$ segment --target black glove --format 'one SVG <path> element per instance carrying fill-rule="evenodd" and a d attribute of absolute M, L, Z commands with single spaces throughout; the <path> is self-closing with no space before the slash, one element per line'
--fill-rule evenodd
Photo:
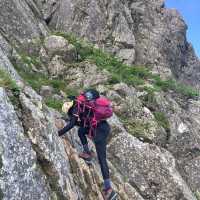
<path fill-rule="evenodd" d="M 63 135 L 64 134 L 62 130 L 62 129 L 58 131 L 58 135 L 59 137 Z"/>
<path fill-rule="evenodd" d="M 60 118 L 66 122 L 70 121 L 69 120 L 69 117 L 64 116 Z"/>

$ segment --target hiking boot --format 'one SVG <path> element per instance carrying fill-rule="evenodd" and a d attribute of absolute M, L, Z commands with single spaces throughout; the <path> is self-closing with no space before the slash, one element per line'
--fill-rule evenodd
<path fill-rule="evenodd" d="M 104 200 L 116 200 L 117 194 L 112 188 L 110 188 L 106 190 L 103 190 L 103 194 Z"/>
<path fill-rule="evenodd" d="M 85 162 L 89 164 L 93 163 L 92 162 L 92 158 L 93 158 L 91 154 L 92 153 L 83 152 L 81 153 L 79 153 L 79 157 L 83 159 L 84 159 Z"/>

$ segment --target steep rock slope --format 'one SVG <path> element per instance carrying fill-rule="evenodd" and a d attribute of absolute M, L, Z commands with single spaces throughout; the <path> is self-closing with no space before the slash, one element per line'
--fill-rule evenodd
<path fill-rule="evenodd" d="M 160 92 L 156 94 L 153 106 L 145 105 L 141 99 L 146 93 L 125 84 L 108 84 L 110 73 L 106 70 L 102 71 L 93 63 L 86 61 L 76 64 L 76 51 L 64 38 L 53 36 L 54 42 L 48 46 L 49 37 L 45 39 L 43 44 L 40 36 L 44 36 L 48 30 L 41 18 L 41 10 L 49 26 L 60 30 L 64 29 L 62 23 L 68 23 L 75 26 L 76 21 L 67 21 L 60 12 L 61 9 L 69 9 L 70 1 L 60 7 L 57 5 L 65 1 L 48 1 L 44 4 L 38 0 L 36 4 L 31 1 L 1 1 L 1 6 L 5 13 L 1 22 L 3 28 L 0 31 L 0 68 L 9 73 L 12 79 L 16 81 L 17 89 L 5 81 L 1 73 L 0 81 L 1 85 L 0 94 L 0 126 L 2 131 L 0 135 L 0 198 L 7 199 L 86 199 L 102 199 L 101 190 L 102 181 L 97 161 L 94 162 L 94 166 L 90 168 L 78 158 L 77 151 L 81 150 L 80 143 L 74 130 L 64 139 L 58 138 L 56 125 L 62 123 L 60 114 L 45 105 L 45 99 L 39 95 L 29 86 L 22 79 L 13 66 L 27 71 L 31 71 L 32 75 L 41 71 L 48 75 L 50 79 L 61 75 L 65 82 L 71 87 L 83 88 L 90 86 L 94 86 L 111 99 L 115 105 L 117 116 L 113 116 L 109 121 L 112 127 L 112 135 L 109 140 L 108 153 L 114 189 L 118 190 L 120 199 L 162 199 L 171 200 L 179 199 L 196 200 L 194 193 L 198 194 L 200 185 L 199 178 L 199 117 L 199 100 L 185 99 L 171 92 Z M 108 43 L 107 47 L 113 52 L 112 45 L 118 55 L 125 50 L 126 54 L 130 52 L 132 62 L 145 63 L 153 56 L 143 58 L 137 57 L 137 46 L 148 41 L 154 43 L 149 36 L 141 39 L 127 29 L 117 27 L 112 33 L 116 33 L 115 38 L 119 38 L 116 43 Z M 122 16 L 119 14 L 126 8 L 134 8 L 134 3 L 141 9 L 144 2 L 140 3 L 132 2 L 128 4 L 115 1 L 106 3 L 106 11 L 110 7 L 108 14 L 112 15 L 112 10 L 116 11 L 123 19 L 131 10 Z M 102 15 L 95 16 L 96 12 L 95 6 L 101 6 L 103 2 L 93 1 L 87 2 L 81 1 L 76 13 L 82 8 L 81 14 L 91 4 L 94 12 L 90 22 L 94 19 L 98 20 Z M 158 123 L 153 113 L 153 107 L 165 113 L 169 121 L 168 130 Z M 101 46 L 110 40 L 101 41 L 96 39 L 96 34 L 102 30 L 94 31 L 88 29 L 87 36 L 91 35 L 90 40 L 95 41 Z M 157 9 L 162 9 L 163 1 L 147 1 L 152 4 L 152 13 Z M 125 117 L 131 119 L 132 130 L 117 117 Z M 17 15 L 22 21 L 21 26 L 14 26 Z M 78 34 L 82 26 L 77 25 L 77 29 L 68 29 Z M 158 16 L 153 14 L 153 20 L 159 20 Z M 131 41 L 129 45 L 122 40 L 127 37 L 126 41 Z M 10 14 L 10 10 L 13 10 L 13 4 L 17 9 Z M 105 26 L 94 22 L 98 24 L 97 29 Z M 192 52 L 186 51 L 189 55 L 194 56 Z M 89 79 L 84 79 L 86 72 Z M 61 26 L 59 24 L 57 19 L 61 19 Z M 143 17 L 146 24 L 150 23 Z M 23 55 L 24 51 L 30 56 Z M 38 59 L 32 60 L 33 55 Z M 58 50 L 57 45 L 63 48 Z M 111 15 L 111 28 L 113 22 Z M 145 27 L 140 29 L 145 31 Z M 102 36 L 107 36 L 103 32 Z M 38 60 L 42 60 L 42 65 Z"/>
<path fill-rule="evenodd" d="M 173 74 L 177 78 L 183 82 L 189 83 L 199 88 L 200 63 L 198 58 L 196 57 L 193 49 L 186 39 L 186 33 L 187 27 L 179 13 L 175 10 L 166 9 L 164 6 L 164 0 L 150 0 L 122 1 L 117 0 L 105 1 L 94 0 L 90 1 L 86 0 L 82 1 L 66 0 L 62 0 L 58 1 L 47 1 L 43 6 L 43 10 L 44 16 L 49 16 L 48 24 L 51 29 L 55 30 L 71 32 L 86 38 L 100 46 L 114 53 L 128 63 L 144 64 L 153 68 L 154 71 L 163 75 L 163 77 L 169 77 Z"/>
<path fill-rule="evenodd" d="M 76 149 L 81 150 L 80 143 L 77 137 L 76 130 L 72 130 L 66 141 L 62 140 L 57 135 L 56 123 L 60 123 L 61 115 L 45 106 L 41 96 L 17 78 L 20 75 L 13 77 L 21 88 L 21 91 L 14 105 L 16 110 L 14 111 L 8 100 L 5 101 L 12 109 L 13 115 L 16 119 L 16 124 L 21 127 L 21 131 L 15 131 L 14 127 L 10 126 L 12 133 L 15 133 L 15 137 L 8 137 L 2 141 L 2 167 L 1 186 L 3 196 L 8 199 L 16 198 L 15 193 L 11 197 L 4 186 L 7 174 L 13 174 L 10 168 L 6 168 L 6 163 L 10 162 L 22 167 L 22 173 L 27 169 L 25 164 L 6 156 L 5 152 L 13 151 L 19 143 L 15 139 L 21 135 L 29 140 L 22 140 L 22 143 L 27 141 L 31 152 L 34 154 L 34 163 L 31 162 L 31 158 L 27 158 L 27 163 L 36 167 L 31 167 L 33 176 L 28 179 L 39 181 L 36 174 L 41 173 L 40 178 L 43 178 L 43 190 L 45 194 L 42 194 L 36 198 L 43 199 L 51 199 L 55 198 L 64 199 L 103 199 L 100 192 L 102 180 L 100 174 L 99 167 L 96 161 L 93 169 L 89 169 L 77 156 L 77 152 L 71 145 L 72 143 Z M 110 167 L 112 172 L 113 185 L 119 193 L 121 199 L 175 199 L 179 197 L 186 199 L 195 199 L 192 193 L 185 182 L 180 175 L 176 168 L 175 160 L 171 154 L 165 150 L 153 144 L 143 143 L 128 133 L 115 115 L 110 121 L 112 128 L 112 136 L 109 141 L 109 146 L 108 150 L 109 154 Z M 113 88 L 106 89 L 104 85 L 107 81 L 106 74 L 98 72 L 100 78 L 84 82 L 80 81 L 85 75 L 77 68 L 67 66 L 64 70 L 64 75 L 66 82 L 69 78 L 71 83 L 85 86 L 92 85 L 98 85 L 100 91 L 103 86 L 105 95 L 112 99 L 114 96 L 113 102 L 118 102 L 119 109 L 118 114 L 125 112 L 134 105 L 133 110 L 129 114 L 132 119 L 134 119 L 134 113 L 139 113 L 135 117 L 147 121 L 152 121 L 153 128 L 151 131 L 151 135 L 147 134 L 150 140 L 157 142 L 161 140 L 165 142 L 165 134 L 161 127 L 156 128 L 156 123 L 154 118 L 150 111 L 142 105 L 137 97 L 137 92 L 134 88 L 130 88 L 125 84 L 114 85 Z M 2 115 L 1 126 L 5 127 L 5 121 L 13 120 L 11 116 L 7 116 L 3 99 L 7 99 L 7 95 L 13 100 L 13 94 L 2 92 Z M 18 198 L 25 198 L 26 192 L 20 184 L 16 186 L 16 191 L 20 190 L 22 195 Z M 84 66 L 86 70 L 91 67 L 95 69 L 93 65 L 84 62 L 79 65 L 81 70 Z M 36 190 L 32 190 L 30 194 L 29 198 L 33 200 Z M 6 144 L 12 141 L 11 150 L 8 150 Z M 157 134 L 159 129 L 161 129 L 161 135 Z M 197 182 L 192 189 L 196 190 Z M 19 173 L 18 167 L 15 167 L 16 172 Z M 28 185 L 27 179 L 23 184 Z M 13 67 L 13 74 L 17 74 Z M 10 182 L 10 187 L 12 187 L 13 182 Z M 124 102 L 126 107 L 122 108 Z M 34 188 L 29 185 L 30 190 Z M 60 51 L 56 53 L 62 55 Z M 65 73 L 70 76 L 65 77 Z M 116 100 L 117 95 L 120 100 Z M 19 181 L 17 176 L 15 181 Z M 63 74 L 63 70 L 59 71 Z M 80 77 L 77 80 L 76 76 Z M 26 146 L 24 144 L 19 146 Z"/>

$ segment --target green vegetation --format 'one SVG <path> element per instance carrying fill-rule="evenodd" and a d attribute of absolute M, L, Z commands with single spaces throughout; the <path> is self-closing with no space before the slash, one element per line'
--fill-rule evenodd
<path fill-rule="evenodd" d="M 31 55 L 33 56 L 29 56 L 25 54 L 21 53 L 20 55 L 21 57 L 21 61 L 29 66 L 30 66 L 30 69 L 32 65 L 37 66 L 41 66 L 42 64 L 39 58 L 35 56 Z"/>
<path fill-rule="evenodd" d="M 11 79 L 10 75 L 6 72 L 4 70 L 0 69 L 0 87 L 5 87 L 3 88 L 11 90 L 14 95 L 18 95 L 20 92 L 20 90 L 15 81 Z"/>
<path fill-rule="evenodd" d="M 42 65 L 39 60 L 40 59 L 30 57 L 30 56 L 23 55 L 22 57 L 21 55 L 21 62 L 27 65 L 26 67 L 21 67 L 21 65 L 17 63 L 14 63 L 15 68 L 26 83 L 28 83 L 32 88 L 38 92 L 40 91 L 41 87 L 41 86 L 46 85 L 53 87 L 55 95 L 56 94 L 57 94 L 61 91 L 62 91 L 68 95 L 77 95 L 77 91 L 75 88 L 69 87 L 66 85 L 69 84 L 62 79 L 57 78 L 51 79 L 46 75 L 38 72 L 33 72 L 32 69 L 32 65 Z M 45 103 L 50 107 L 51 107 L 59 111 L 61 111 L 62 103 L 64 102 L 51 98 L 48 98 L 44 99 Z M 12 99 L 15 101 L 15 100 L 13 97 Z"/>
<path fill-rule="evenodd" d="M 182 84 L 177 82 L 177 81 L 172 79 L 166 80 L 165 81 L 160 78 L 159 76 L 155 76 L 154 79 L 154 85 L 158 87 L 156 88 L 161 88 L 163 91 L 172 90 L 189 98 L 191 98 L 195 97 L 200 96 L 199 92 L 193 88 L 191 86 Z"/>
<path fill-rule="evenodd" d="M 129 133 L 138 138 L 142 138 L 146 141 L 149 141 L 148 137 L 149 131 L 149 130 L 151 127 L 152 126 L 148 123 L 143 123 L 142 121 L 138 120 L 129 120 L 123 117 L 120 117 L 120 119 L 125 127 Z"/>
<path fill-rule="evenodd" d="M 168 120 L 164 113 L 160 112 L 155 112 L 153 113 L 155 117 L 155 118 L 159 125 L 163 127 L 166 131 L 167 132 L 171 131 L 170 130 L 170 125 Z"/>
<path fill-rule="evenodd" d="M 157 104 L 155 96 L 155 91 L 157 91 L 153 89 L 155 88 L 151 88 L 149 86 L 147 90 L 147 88 L 144 89 L 148 92 L 147 93 L 144 97 L 142 97 L 143 104 L 147 107 L 153 112 L 157 110 L 158 106 L 157 108 Z"/>
<path fill-rule="evenodd" d="M 167 118 L 163 112 L 159 112 L 159 107 L 157 102 L 156 97 L 154 92 L 156 91 L 156 92 L 158 91 L 154 89 L 156 88 L 152 88 L 148 87 L 149 88 L 145 90 L 148 92 L 142 99 L 145 106 L 149 108 L 154 115 L 155 118 L 159 126 L 161 126 L 167 131 L 165 132 L 169 132 L 170 131 L 170 127 L 169 122 Z"/>
<path fill-rule="evenodd" d="M 189 86 L 178 83 L 174 80 L 163 80 L 158 76 L 152 74 L 149 69 L 143 66 L 129 66 L 125 64 L 117 58 L 97 48 L 93 45 L 82 39 L 78 38 L 72 34 L 60 32 L 56 32 L 55 35 L 61 36 L 68 40 L 72 44 L 76 47 L 79 57 L 78 61 L 80 62 L 85 60 L 89 60 L 91 62 L 95 63 L 100 69 L 104 69 L 108 70 L 111 74 L 111 78 L 109 82 L 111 84 L 122 82 L 135 86 L 135 87 L 143 85 L 148 81 L 152 84 L 156 91 L 161 90 L 167 91 L 168 90 L 172 90 L 185 96 L 191 98 L 199 96 L 199 92 Z M 145 85 L 143 89 L 148 89 Z"/>
<path fill-rule="evenodd" d="M 105 69 L 112 74 L 108 84 L 113 84 L 121 82 L 124 82 L 137 88 L 142 90 L 146 90 L 148 94 L 145 100 L 149 105 L 146 106 L 152 108 L 152 111 L 155 106 L 154 96 L 154 92 L 162 90 L 165 91 L 172 90 L 187 97 L 191 98 L 199 96 L 199 93 L 191 87 L 178 83 L 174 80 L 168 80 L 164 81 L 158 76 L 151 73 L 149 69 L 143 66 L 129 66 L 125 64 L 117 58 L 107 53 L 102 50 L 97 48 L 92 44 L 82 39 L 80 39 L 71 34 L 59 32 L 56 32 L 55 35 L 63 36 L 69 43 L 73 44 L 76 48 L 78 54 L 77 61 L 80 62 L 87 60 L 91 62 L 96 64 L 101 70 Z M 72 88 L 67 87 L 67 83 L 62 79 L 57 78 L 55 79 L 50 78 L 46 75 L 39 73 L 33 72 L 32 67 L 40 68 L 44 67 L 44 63 L 42 63 L 37 54 L 29 55 L 25 52 L 20 51 L 21 60 L 21 64 L 15 62 L 15 67 L 23 79 L 34 89 L 39 92 L 42 85 L 48 85 L 54 88 L 55 93 L 59 93 L 60 90 L 64 91 L 68 95 L 77 95 L 77 90 Z M 50 99 L 45 99 L 45 102 L 51 107 L 55 108 L 59 110 L 61 104 L 58 100 Z M 147 82 L 150 86 L 145 86 Z M 12 87 L 14 91 L 15 87 Z"/>
<path fill-rule="evenodd" d="M 46 98 L 45 100 L 45 104 L 49 107 L 53 108 L 59 111 L 59 112 L 63 111 L 61 110 L 63 103 L 63 101 L 52 98 Z"/>
<path fill-rule="evenodd" d="M 76 95 L 77 93 L 77 91 L 75 89 L 67 87 L 67 83 L 63 80 L 58 78 L 52 79 L 50 79 L 47 75 L 40 73 L 31 71 L 31 64 L 33 64 L 33 60 L 28 56 L 26 58 L 24 54 L 22 62 L 26 61 L 26 64 L 29 64 L 30 68 L 30 70 L 25 69 L 15 63 L 15 67 L 18 72 L 23 79 L 25 81 L 34 89 L 38 92 L 40 91 L 41 86 L 46 85 L 52 86 L 54 88 L 55 92 L 59 92 L 61 90 L 67 94 L 68 95 Z M 35 62 L 34 65 L 36 64 Z M 37 62 L 39 62 L 38 60 Z"/>
<path fill-rule="evenodd" d="M 200 200 L 200 192 L 198 190 L 197 192 L 196 190 L 195 195 L 197 199 L 198 200 Z"/>
<path fill-rule="evenodd" d="M 144 80 L 148 78 L 149 77 L 151 73 L 150 72 L 147 68 L 143 67 L 131 67 L 125 64 L 117 58 L 107 53 L 106 53 L 100 49 L 94 47 L 94 45 L 87 42 L 74 36 L 75 35 L 60 32 L 56 32 L 55 35 L 57 35 L 61 36 L 65 38 L 72 44 L 76 47 L 79 57 L 78 61 L 80 62 L 85 60 L 89 60 L 89 61 L 94 63 L 101 69 L 105 69 L 109 71 L 111 73 L 112 77 L 110 81 L 112 83 L 117 83 L 122 81 L 128 84 L 137 85 L 139 85 L 144 84 Z"/>

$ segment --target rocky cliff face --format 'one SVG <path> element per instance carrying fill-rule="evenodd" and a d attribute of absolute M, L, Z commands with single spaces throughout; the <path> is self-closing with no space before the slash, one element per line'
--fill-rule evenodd
<path fill-rule="evenodd" d="M 79 59 L 80 55 L 79 48 L 62 36 L 52 35 L 51 31 L 57 30 L 71 32 L 88 39 L 98 46 L 120 57 L 125 63 L 132 64 L 146 65 L 154 72 L 159 73 L 163 78 L 174 77 L 183 82 L 189 83 L 199 88 L 199 78 L 200 64 L 185 36 L 186 26 L 181 17 L 175 10 L 166 10 L 163 0 L 151 1 L 140 0 L 134 1 L 96 1 L 50 0 L 46 1 L 36 0 L 6 1 L 0 0 L 0 9 L 0 130 L 0 199 L 9 200 L 28 199 L 32 200 L 39 199 L 99 200 L 103 199 L 101 194 L 102 180 L 98 163 L 96 158 L 92 167 L 87 166 L 83 161 L 78 158 L 78 153 L 81 149 L 80 142 L 74 129 L 64 138 L 58 138 L 57 133 L 58 127 L 62 127 L 64 123 L 61 119 L 62 115 L 51 106 L 61 108 L 58 102 L 62 102 L 72 89 L 80 90 L 91 86 L 95 87 L 104 95 L 112 100 L 115 110 L 115 115 L 109 120 L 112 130 L 108 143 L 108 158 L 113 186 L 119 194 L 119 199 L 124 200 L 194 200 L 199 199 L 200 177 L 199 169 L 200 165 L 200 103 L 198 99 L 187 98 L 170 90 L 158 91 L 154 93 L 144 90 L 145 86 L 136 87 L 130 84 L 113 82 L 113 74 L 107 69 L 99 68 L 98 62 L 92 62 L 88 59 Z M 146 80 L 145 84 L 153 87 L 150 80 Z"/>
<path fill-rule="evenodd" d="M 164 0 L 153 0 L 149 1 L 145 0 L 127 1 L 120 1 L 116 0 L 106 1 L 86 1 L 61 0 L 59 1 L 47 1 L 42 7 L 44 18 L 48 19 L 48 24 L 52 29 L 68 31 L 75 33 L 80 36 L 85 37 L 110 51 L 123 59 L 127 63 L 145 64 L 152 68 L 157 72 L 161 74 L 165 77 L 168 77 L 172 75 L 184 82 L 192 84 L 199 88 L 200 61 L 195 55 L 193 48 L 186 40 L 186 33 L 187 27 L 179 13 L 175 10 L 169 10 L 164 7 Z"/>

